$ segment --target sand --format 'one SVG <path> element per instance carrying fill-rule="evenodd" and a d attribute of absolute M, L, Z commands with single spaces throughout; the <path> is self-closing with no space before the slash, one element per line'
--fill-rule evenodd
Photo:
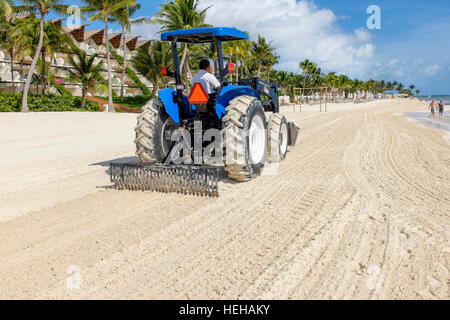
<path fill-rule="evenodd" d="M 426 107 L 415 102 L 398 100 L 363 104 L 329 105 L 329 113 L 318 113 L 318 106 L 305 108 L 302 114 L 283 107 L 283 112 L 303 129 L 298 146 L 292 148 L 276 175 L 264 175 L 249 183 L 237 184 L 227 180 L 220 182 L 221 198 L 214 199 L 150 193 L 119 191 L 112 190 L 106 172 L 108 161 L 134 159 L 133 130 L 136 116 L 123 114 L 58 113 L 0 114 L 0 298 L 53 299 L 113 299 L 442 299 L 450 299 L 450 144 L 444 138 L 445 132 L 427 128 L 402 116 L 404 112 L 426 111 Z"/>

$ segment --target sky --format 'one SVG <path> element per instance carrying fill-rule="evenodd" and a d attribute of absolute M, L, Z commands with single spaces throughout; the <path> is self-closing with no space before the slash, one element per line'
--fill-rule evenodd
<path fill-rule="evenodd" d="M 307 58 L 317 63 L 324 73 L 333 71 L 363 80 L 373 79 L 390 81 L 397 80 L 408 86 L 414 83 L 424 95 L 450 94 L 450 0 L 374 0 L 370 1 L 358 0 L 199 0 L 201 8 L 209 7 L 207 14 L 207 22 L 215 26 L 234 27 L 250 32 L 251 38 L 256 39 L 259 33 L 272 43 L 280 57 L 280 61 L 276 69 L 300 73 L 299 62 Z M 144 39 L 158 39 L 159 25 L 141 25 L 133 28 L 132 33 L 136 35 L 142 35 Z M 165 0 L 138 0 L 142 5 L 142 9 L 136 15 L 152 17 L 158 10 L 158 6 Z M 370 6 L 378 6 L 380 15 L 380 29 L 374 27 L 373 11 L 367 12 Z M 102 24 L 98 22 L 90 22 L 90 28 L 101 28 Z M 64 3 L 77 5 L 81 1 L 71 0 Z M 110 28 L 114 31 L 119 31 L 119 26 L 113 24 Z"/>

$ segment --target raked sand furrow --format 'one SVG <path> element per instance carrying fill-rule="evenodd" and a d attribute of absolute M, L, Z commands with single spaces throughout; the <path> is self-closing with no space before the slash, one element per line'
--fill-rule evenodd
<path fill-rule="evenodd" d="M 235 229 L 238 224 L 238 220 L 242 220 L 242 215 L 243 216 L 246 216 L 245 222 L 249 225 L 255 225 L 255 223 L 253 223 L 258 221 L 258 215 L 255 215 L 254 221 L 250 220 L 249 220 L 251 215 L 248 213 L 249 217 L 246 213 L 251 211 L 253 209 L 250 207 L 243 212 L 241 217 L 240 215 L 236 221 L 230 221 L 229 225 L 231 230 Z M 185 248 L 183 247 L 181 254 L 184 252 L 189 252 L 195 249 L 197 251 L 202 252 L 202 248 L 197 246 L 202 243 L 208 244 L 211 241 L 202 241 L 204 242 L 196 241 L 195 238 L 193 240 L 194 244 L 193 248 Z M 330 143 L 329 147 L 329 149 L 327 144 L 327 152 L 329 152 L 333 153 L 333 148 L 338 148 L 336 147 L 340 145 L 337 143 Z M 158 274 L 157 272 L 161 267 L 158 265 L 156 265 L 155 268 L 151 268 L 152 271 L 150 271 L 151 274 L 155 274 L 154 273 Z M 276 176 L 278 177 L 266 177 L 269 179 L 276 179 L 276 181 L 280 181 L 282 185 L 283 180 L 281 179 L 277 179 L 280 177 Z M 319 161 L 319 157 L 316 159 L 310 159 L 312 160 L 308 162 L 314 165 L 318 159 Z M 200 232 L 195 230 L 195 226 L 194 229 L 189 228 L 188 230 L 193 230 L 192 234 L 197 234 Z M 176 265 L 176 261 L 172 261 L 172 263 L 167 263 L 169 262 L 165 261 L 165 264 L 170 265 Z M 221 217 L 216 215 L 212 216 L 214 221 L 216 221 L 216 219 L 221 219 Z M 177 254 L 172 255 L 175 257 L 179 257 L 179 261 L 180 260 L 184 259 L 182 255 L 181 257 Z M 258 203 L 260 202 L 256 199 L 252 199 L 251 203 Z M 223 199 L 224 202 L 227 202 L 227 195 L 224 195 L 222 199 Z M 268 186 L 270 186 L 275 190 L 279 190 L 273 185 L 268 184 Z M 279 203 L 284 203 L 283 199 L 278 199 Z M 209 230 L 209 234 L 214 234 L 217 232 L 211 232 L 214 230 Z M 148 269 L 148 265 L 144 262 L 144 268 Z M 137 270 L 139 266 L 134 266 L 133 269 Z M 269 192 L 265 192 L 269 195 L 273 196 L 274 195 Z M 150 257 L 146 257 L 146 260 L 151 261 Z M 211 216 L 209 212 L 208 213 L 207 220 Z M 187 257 L 185 259 L 191 260 L 193 258 Z M 216 210 L 210 210 L 210 212 L 214 212 Z M 195 222 L 195 225 L 198 225 L 198 222 Z M 166 277 L 161 277 L 162 279 L 166 279 Z M 108 274 L 107 270 L 104 274 Z M 148 273 L 148 271 L 144 271 L 144 273 Z M 132 277 L 139 277 L 139 275 L 135 276 Z M 167 282 L 163 281 L 162 281 L 163 284 Z M 320 156 L 320 154 L 316 154 L 318 155 L 316 156 Z M 228 217 L 228 214 L 224 215 Z M 167 269 L 164 266 L 163 269 Z M 290 194 L 286 192 L 285 194 Z M 134 273 L 140 273 L 138 272 L 134 271 L 136 272 Z M 245 202 L 248 203 L 248 200 Z M 325 154 L 321 154 L 323 156 Z M 300 179 L 301 181 L 301 177 L 299 177 Z M 192 236 L 188 236 L 186 237 L 190 237 Z M 194 257 L 196 256 L 198 255 L 194 255 Z M 207 228 L 203 228 L 206 229 L 207 231 Z M 234 235 L 233 237 L 230 238 L 234 238 Z M 206 247 L 205 250 L 207 249 Z"/>
<path fill-rule="evenodd" d="M 387 101 L 355 105 L 351 104 L 329 105 L 329 112 L 320 114 L 317 106 L 307 107 L 303 113 L 287 111 L 287 117 L 302 127 L 299 145 L 291 150 L 275 175 L 266 175 L 248 183 L 238 184 L 221 181 L 219 199 L 148 193 L 122 192 L 101 188 L 109 183 L 103 164 L 110 160 L 132 158 L 134 150 L 132 139 L 135 116 L 100 114 L 58 114 L 0 115 L 1 122 L 10 116 L 27 126 L 28 131 L 21 131 L 17 123 L 0 128 L 16 136 L 17 140 L 3 139 L 4 150 L 14 150 L 16 159 L 4 152 L 0 157 L 6 160 L 0 172 L 17 176 L 17 182 L 9 176 L 3 179 L 4 199 L 9 199 L 0 206 L 0 218 L 9 217 L 9 221 L 0 222 L 0 298 L 76 298 L 243 299 L 251 298 L 332 299 L 363 299 L 404 298 L 449 299 L 450 231 L 449 178 L 450 149 L 441 132 L 424 128 L 399 116 L 403 112 L 423 109 L 424 105 L 408 101 Z M 80 267 L 81 285 L 80 290 L 68 290 L 66 283 L 70 264 Z M 26 197 L 21 197 L 20 186 L 25 186 Z M 30 170 L 32 162 L 37 165 L 37 170 Z"/>

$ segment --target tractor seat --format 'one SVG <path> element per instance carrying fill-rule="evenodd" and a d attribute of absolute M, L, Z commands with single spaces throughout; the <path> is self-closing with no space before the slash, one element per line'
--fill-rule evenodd
<path fill-rule="evenodd" d="M 214 110 L 216 105 L 218 95 L 217 91 L 216 93 L 209 94 L 209 99 L 207 105 L 208 106 L 208 110 Z"/>

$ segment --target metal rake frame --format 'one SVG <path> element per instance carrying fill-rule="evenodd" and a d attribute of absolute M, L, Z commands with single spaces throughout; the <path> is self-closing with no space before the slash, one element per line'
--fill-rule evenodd
<path fill-rule="evenodd" d="M 140 163 L 110 163 L 110 178 L 115 187 L 120 190 L 145 191 L 150 191 L 166 193 L 188 194 L 192 195 L 217 197 L 219 195 L 218 188 L 218 183 L 220 172 L 220 168 L 212 166 L 163 165 L 163 164 Z"/>

